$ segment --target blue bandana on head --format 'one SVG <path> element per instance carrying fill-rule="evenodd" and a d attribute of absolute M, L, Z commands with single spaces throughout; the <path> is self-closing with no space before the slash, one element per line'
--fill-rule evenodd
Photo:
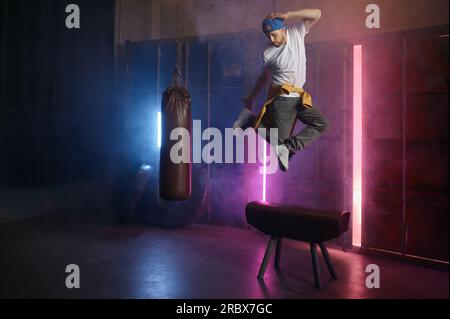
<path fill-rule="evenodd" d="M 282 19 L 276 18 L 272 19 L 265 19 L 262 24 L 262 28 L 264 33 L 270 33 L 270 32 L 282 29 L 286 27 Z"/>

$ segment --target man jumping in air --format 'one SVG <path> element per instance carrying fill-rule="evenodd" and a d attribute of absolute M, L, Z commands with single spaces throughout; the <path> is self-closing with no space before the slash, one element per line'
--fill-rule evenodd
<path fill-rule="evenodd" d="M 329 129 L 329 123 L 326 117 L 312 105 L 312 97 L 302 89 L 306 81 L 306 59 L 304 39 L 312 27 L 321 17 L 321 11 L 317 9 L 304 9 L 297 11 L 282 13 L 271 13 L 262 23 L 263 31 L 270 40 L 263 53 L 263 59 L 264 65 L 262 73 L 249 96 L 243 99 L 245 106 L 243 113 L 251 112 L 254 99 L 272 78 L 272 83 L 267 99 L 252 126 L 256 129 L 260 127 L 271 128 L 278 128 L 278 145 L 276 145 L 276 152 L 281 170 L 286 171 L 291 157 L 298 151 L 307 146 Z M 307 126 L 296 135 L 292 135 L 292 131 L 297 118 Z M 301 23 L 288 27 L 283 23 L 286 20 L 295 18 L 301 19 Z M 238 119 L 236 126 L 241 126 Z"/>

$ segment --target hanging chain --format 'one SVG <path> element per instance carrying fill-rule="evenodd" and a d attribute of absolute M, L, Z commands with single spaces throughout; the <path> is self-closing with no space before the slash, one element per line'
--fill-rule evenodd
<path fill-rule="evenodd" d="M 180 50 L 181 44 L 181 38 L 180 40 L 181 32 L 180 12 L 180 0 L 177 0 L 176 9 L 176 19 L 177 23 L 176 28 L 176 39 L 177 59 L 176 63 L 178 67 L 179 66 L 181 62 Z"/>
<path fill-rule="evenodd" d="M 182 86 L 183 84 L 181 71 L 182 51 L 182 43 L 181 38 L 180 40 L 182 30 L 181 27 L 181 21 L 180 23 L 181 17 L 180 13 L 181 9 L 180 6 L 181 0 L 177 0 L 176 9 L 176 19 L 177 23 L 176 28 L 176 63 L 172 82 L 177 85 Z"/>

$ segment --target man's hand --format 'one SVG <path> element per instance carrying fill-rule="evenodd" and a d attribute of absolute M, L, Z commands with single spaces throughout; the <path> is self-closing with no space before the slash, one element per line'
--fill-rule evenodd
<path fill-rule="evenodd" d="M 286 20 L 289 19 L 289 12 L 287 13 L 272 13 L 267 16 L 266 19 L 271 19 L 269 20 L 273 19 L 278 18 L 282 20 Z"/>
<path fill-rule="evenodd" d="M 285 13 L 272 13 L 267 16 L 267 19 L 271 19 L 278 18 L 284 20 L 290 19 L 294 19 L 298 18 L 304 20 L 307 31 L 309 32 L 309 30 L 316 22 L 320 20 L 321 16 L 321 10 L 317 9 L 303 9 L 296 11 L 292 11 Z"/>
<path fill-rule="evenodd" d="M 240 113 L 237 119 L 234 123 L 233 126 L 233 131 L 234 131 L 239 128 L 240 128 L 244 131 L 253 125 L 256 119 L 256 115 L 246 108 L 243 108 Z"/>

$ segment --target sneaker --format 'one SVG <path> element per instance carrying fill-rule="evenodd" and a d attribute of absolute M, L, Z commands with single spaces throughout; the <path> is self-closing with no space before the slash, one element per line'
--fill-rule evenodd
<path fill-rule="evenodd" d="M 276 148 L 276 153 L 278 157 L 279 165 L 279 166 L 282 171 L 286 171 L 288 170 L 290 155 L 289 149 L 283 144 L 281 145 L 277 145 Z"/>

